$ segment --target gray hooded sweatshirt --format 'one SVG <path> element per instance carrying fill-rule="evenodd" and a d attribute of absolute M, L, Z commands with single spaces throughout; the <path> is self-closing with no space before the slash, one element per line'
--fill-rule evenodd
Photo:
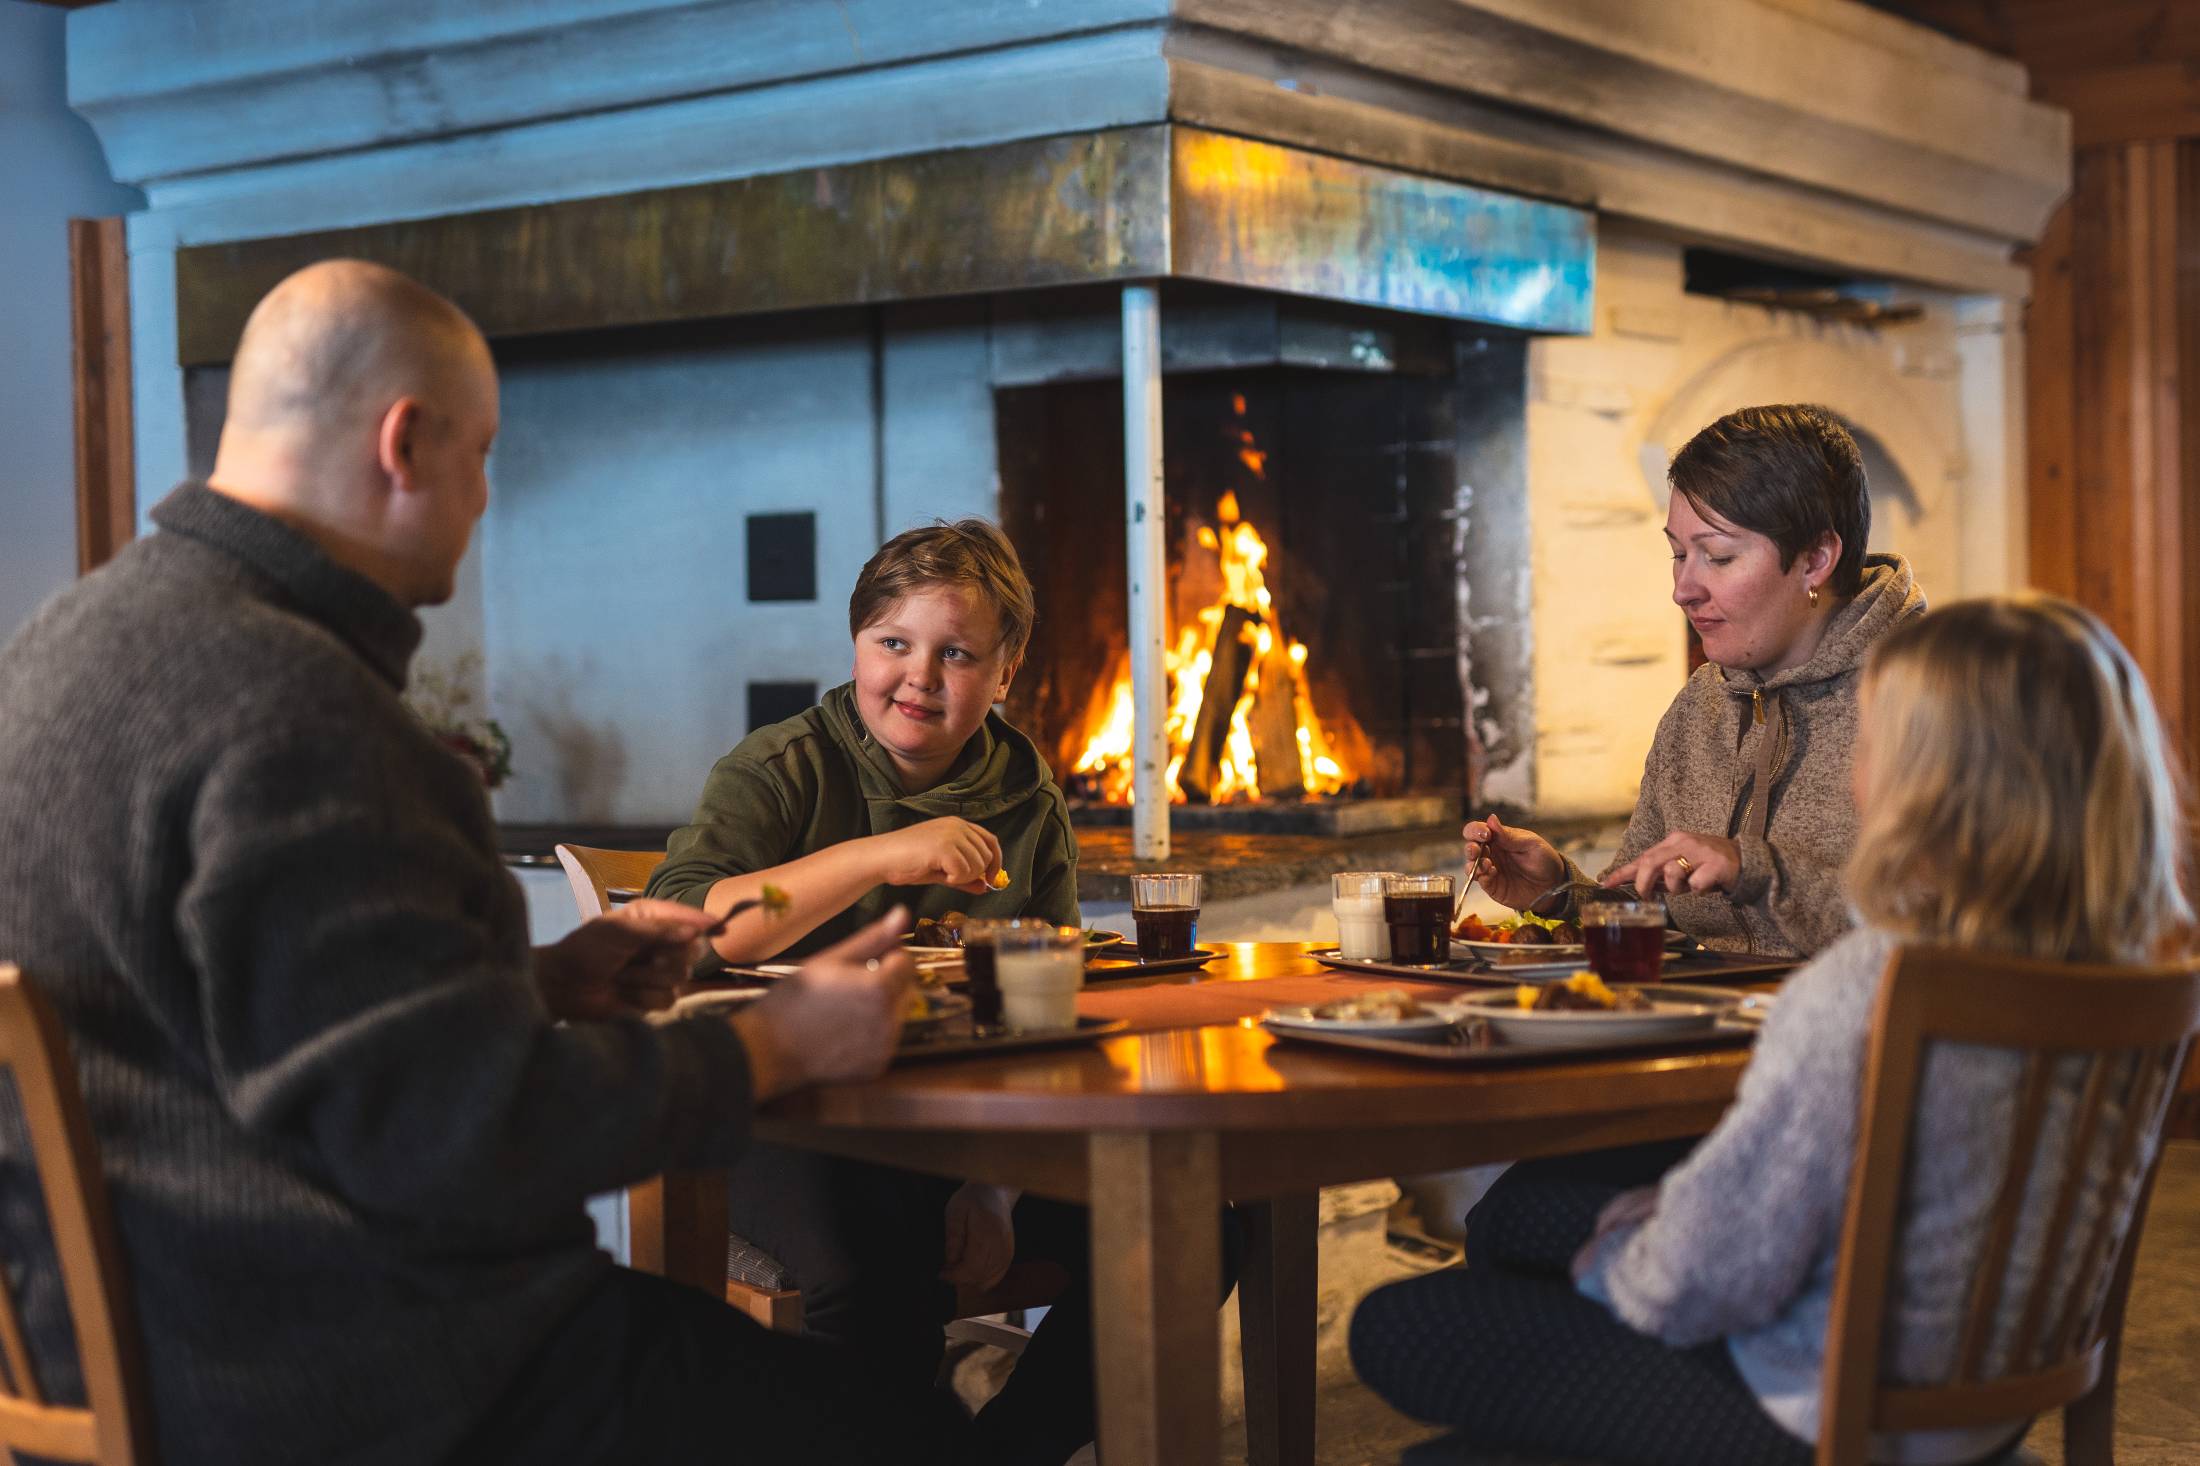
<path fill-rule="evenodd" d="M 1849 785 L 1862 669 L 1873 645 L 1900 622 L 1924 613 L 1926 600 L 1900 556 L 1867 555 L 1860 592 L 1834 613 L 1818 648 L 1807 662 L 1768 678 L 1707 664 L 1699 668 L 1665 713 L 1645 764 L 1640 796 L 1613 865 L 1624 864 L 1672 832 L 1690 832 L 1735 838 L 1741 849 L 1741 873 L 1732 891 L 1677 895 L 1667 901 L 1672 921 L 1711 949 L 1805 958 L 1826 947 L 1850 925 L 1840 876 L 1858 828 Z M 1758 771 L 1770 760 L 1769 799 L 1757 807 Z M 1577 882 L 1589 879 L 1578 867 L 1570 867 Z"/>

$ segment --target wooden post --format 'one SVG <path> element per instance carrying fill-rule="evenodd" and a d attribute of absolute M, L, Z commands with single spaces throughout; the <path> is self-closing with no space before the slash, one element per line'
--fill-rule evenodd
<path fill-rule="evenodd" d="M 1125 286 L 1122 301 L 1123 381 L 1129 643 L 1133 691 L 1133 855 L 1140 860 L 1166 860 L 1170 854 L 1166 720 L 1169 692 L 1164 652 L 1166 633 L 1166 580 L 1160 339 L 1157 286 L 1142 284 Z"/>
<path fill-rule="evenodd" d="M 96 569 L 134 536 L 135 509 L 128 264 L 123 218 L 72 219 L 69 224 L 74 385 L 77 538 L 79 574 Z"/>

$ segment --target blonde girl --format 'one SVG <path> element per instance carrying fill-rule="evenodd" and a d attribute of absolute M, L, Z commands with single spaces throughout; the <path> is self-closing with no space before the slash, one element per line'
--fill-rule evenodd
<path fill-rule="evenodd" d="M 1804 1466 L 1817 1433 L 1823 1349 L 1873 1005 L 1889 955 L 1903 942 L 1926 942 L 2067 961 L 2141 961 L 2183 954 L 2194 938 L 2184 851 L 2190 832 L 2153 704 L 2132 660 L 2098 618 L 2061 600 L 2022 596 L 1959 603 L 1890 631 L 1865 672 L 1852 780 L 1861 831 L 1845 876 L 1860 925 L 1787 981 L 1731 1109 L 1714 1132 L 1658 1184 L 1614 1196 L 1572 1258 L 1572 1279 L 1505 1267 L 1455 1269 L 1378 1290 L 1354 1317 L 1352 1356 L 1366 1381 L 1407 1414 L 1456 1426 L 1473 1445 L 1659 1466 Z M 1884 1367 L 1903 1382 L 1932 1383 L 1951 1371 L 1968 1277 L 2009 1144 L 2020 1061 L 2008 1052 L 1950 1046 L 1932 1055 L 1921 1091 Z M 2030 1424 L 2017 1418 L 1995 1427 L 1879 1438 L 1874 1460 L 1945 1465 L 1999 1458 Z M 2130 1176 L 2089 1175 L 2073 1224 L 2130 1201 Z M 2018 1256 L 2003 1295 L 2008 1308 L 2027 1296 L 2036 1255 Z M 2063 1125 L 2073 1092 L 2050 1105 L 2048 1127 Z M 2034 1193 L 2060 1182 L 2042 1167 Z"/>

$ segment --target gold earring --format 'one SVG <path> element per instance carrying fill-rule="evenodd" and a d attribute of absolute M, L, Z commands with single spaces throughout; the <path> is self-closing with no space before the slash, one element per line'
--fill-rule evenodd
<path fill-rule="evenodd" d="M 1820 593 L 1817 587 L 1810 587 L 1807 591 L 1808 604 L 1815 609 L 1820 602 Z"/>

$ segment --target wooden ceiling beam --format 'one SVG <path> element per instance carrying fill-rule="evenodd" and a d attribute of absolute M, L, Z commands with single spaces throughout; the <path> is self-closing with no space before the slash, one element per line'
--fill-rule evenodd
<path fill-rule="evenodd" d="M 1875 5 L 2025 64 L 2035 99 L 2068 109 L 2072 118 L 2075 147 L 2200 136 L 2200 5 L 2187 0 L 1874 0 Z"/>

